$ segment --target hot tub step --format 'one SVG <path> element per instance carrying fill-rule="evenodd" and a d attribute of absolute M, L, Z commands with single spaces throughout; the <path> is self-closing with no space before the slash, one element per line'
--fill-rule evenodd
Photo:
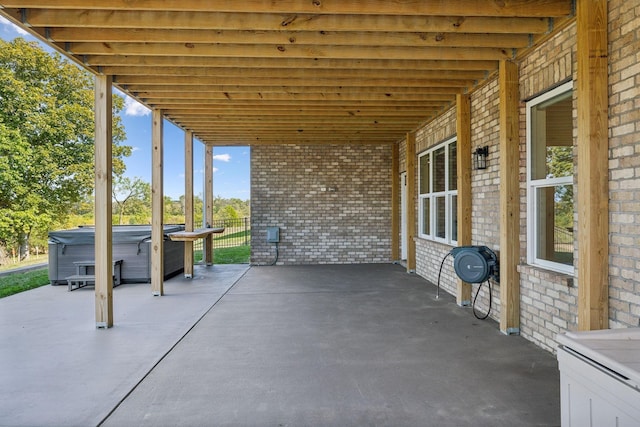
<path fill-rule="evenodd" d="M 76 275 L 69 276 L 65 278 L 68 284 L 68 292 L 85 286 L 91 282 L 95 285 L 95 275 L 80 275 L 78 274 Z"/>

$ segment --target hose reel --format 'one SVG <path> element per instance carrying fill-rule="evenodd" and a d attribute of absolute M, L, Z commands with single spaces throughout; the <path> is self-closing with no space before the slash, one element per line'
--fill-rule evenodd
<path fill-rule="evenodd" d="M 499 283 L 499 273 L 498 260 L 496 254 L 489 248 L 485 246 L 461 246 L 452 249 L 442 260 L 438 277 L 436 298 L 439 298 L 440 278 L 444 262 L 449 255 L 454 256 L 454 269 L 457 276 L 463 281 L 469 283 L 480 283 L 472 303 L 473 312 L 475 317 L 481 320 L 488 318 L 491 310 L 492 299 L 491 278 Z M 483 283 L 488 283 L 489 293 L 489 309 L 486 314 L 482 317 L 478 315 L 475 309 L 475 303 Z"/>
<path fill-rule="evenodd" d="M 483 283 L 492 278 L 497 282 L 499 282 L 498 262 L 496 254 L 492 250 L 485 246 L 462 246 L 452 249 L 450 253 L 454 258 L 454 269 L 459 278 L 465 282 L 470 283 Z"/>

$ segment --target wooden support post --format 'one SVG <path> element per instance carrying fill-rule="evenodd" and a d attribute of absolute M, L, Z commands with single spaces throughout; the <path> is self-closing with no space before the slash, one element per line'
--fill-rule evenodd
<path fill-rule="evenodd" d="M 205 218 L 206 227 L 213 227 L 213 147 L 207 144 L 205 151 L 205 182 L 204 186 L 205 200 L 204 199 L 205 207 Z M 204 240 L 205 260 L 206 265 L 212 265 L 214 260 L 213 251 L 213 236 L 210 235 Z"/>
<path fill-rule="evenodd" d="M 193 174 L 193 131 L 186 131 L 184 143 L 185 145 L 185 231 L 194 231 L 194 197 Z M 184 275 L 187 279 L 193 277 L 194 264 L 193 249 L 193 241 L 185 241 L 184 246 Z"/>
<path fill-rule="evenodd" d="M 415 245 L 416 219 L 416 150 L 415 132 L 409 132 L 406 138 L 406 163 L 407 185 L 407 196 L 406 200 L 407 206 L 406 212 L 407 230 L 406 234 L 407 238 L 407 271 L 410 273 L 415 273 L 416 267 L 416 249 Z"/>
<path fill-rule="evenodd" d="M 401 259 L 400 252 L 400 192 L 399 151 L 399 143 L 394 143 L 391 147 L 392 153 L 391 176 L 391 203 L 392 207 L 391 228 L 391 257 L 392 261 L 397 261 Z"/>
<path fill-rule="evenodd" d="M 95 315 L 97 328 L 109 328 L 113 326 L 113 280 L 112 257 L 112 77 L 99 75 L 95 79 L 95 221 Z"/>
<path fill-rule="evenodd" d="M 518 69 L 516 64 L 510 61 L 501 60 L 499 65 L 500 123 L 499 135 L 500 141 L 500 169 L 499 173 L 500 181 L 500 298 L 501 302 L 500 323 L 500 330 L 506 334 L 519 334 L 520 328 L 520 282 L 517 267 L 519 263 L 520 234 L 519 163 L 519 112 Z"/>
<path fill-rule="evenodd" d="M 471 245 L 472 241 L 471 212 L 472 212 L 471 185 L 471 107 L 470 96 L 466 94 L 457 94 L 456 118 L 457 140 L 457 189 L 458 193 L 457 202 L 457 215 L 458 245 L 463 246 Z M 461 306 L 469 306 L 471 303 L 471 285 L 459 279 L 457 280 L 457 304 Z"/>
<path fill-rule="evenodd" d="M 577 157 L 578 177 L 577 182 L 578 236 L 578 329 L 583 330 L 593 330 L 609 328 L 608 297 L 608 158 L 608 81 L 607 0 L 582 0 L 577 2 Z"/>
<path fill-rule="evenodd" d="M 163 119 L 161 110 L 155 109 L 152 112 L 152 231 L 151 254 L 151 276 L 152 294 L 157 297 L 164 294 L 163 289 L 164 271 L 163 273 L 164 255 L 163 245 L 164 241 L 163 216 L 164 211 L 163 207 L 164 203 L 163 184 Z"/>

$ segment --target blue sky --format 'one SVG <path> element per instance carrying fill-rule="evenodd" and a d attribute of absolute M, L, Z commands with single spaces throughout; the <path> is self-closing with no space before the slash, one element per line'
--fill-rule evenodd
<path fill-rule="evenodd" d="M 139 177 L 147 182 L 151 182 L 151 117 L 150 110 L 120 92 L 115 92 L 125 97 L 125 107 L 121 114 L 127 137 L 123 144 L 133 146 L 133 154 L 124 160 L 127 166 L 125 175 L 131 177 Z M 250 198 L 250 180 L 249 171 L 250 151 L 249 147 L 214 147 L 214 196 L 246 200 Z M 165 120 L 164 125 L 164 194 L 174 199 L 184 194 L 184 131 Z M 196 139 L 194 143 L 194 194 L 202 196 L 204 177 L 204 145 Z M 9 41 L 17 37 L 22 37 L 28 40 L 39 41 L 0 16 L 0 38 Z M 52 50 L 45 45 L 40 43 L 47 50 Z"/>

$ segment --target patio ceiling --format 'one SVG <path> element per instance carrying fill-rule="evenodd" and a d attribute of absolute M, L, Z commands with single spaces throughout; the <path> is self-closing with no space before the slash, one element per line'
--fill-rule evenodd
<path fill-rule="evenodd" d="M 338 0 L 244 0 L 0 0 L 0 13 L 34 33 L 93 72 L 113 76 L 116 87 L 153 109 L 160 109 L 165 117 L 210 145 L 246 145 L 284 143 L 394 143 L 451 105 L 457 94 L 469 92 L 498 69 L 499 60 L 511 60 L 573 15 L 572 0 L 442 0 L 438 1 Z"/>

